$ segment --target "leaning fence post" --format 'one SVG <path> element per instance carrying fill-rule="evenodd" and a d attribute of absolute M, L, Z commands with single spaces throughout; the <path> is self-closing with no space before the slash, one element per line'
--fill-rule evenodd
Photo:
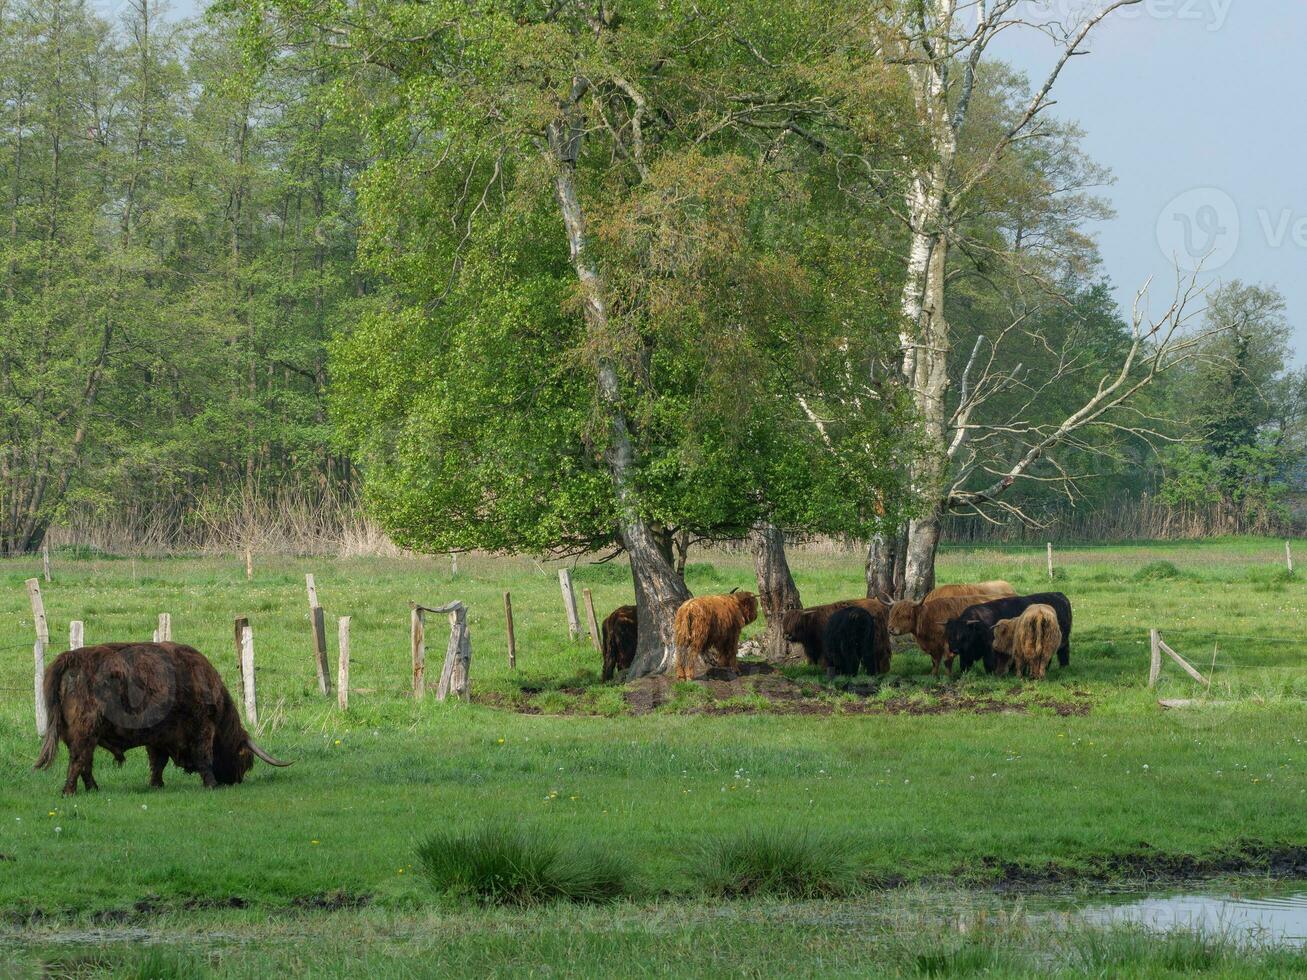
<path fill-rule="evenodd" d="M 515 669 L 516 663 L 516 651 L 514 625 L 510 592 L 506 589 L 503 594 L 507 632 L 508 663 L 509 669 Z"/>
<path fill-rule="evenodd" d="M 341 616 L 338 623 L 338 638 L 339 648 L 337 682 L 337 692 L 338 706 L 341 711 L 348 710 L 350 658 L 350 628 L 351 618 L 347 616 Z"/>
<path fill-rule="evenodd" d="M 1047 573 L 1050 580 L 1054 579 L 1053 546 L 1050 540 L 1047 544 Z"/>
<path fill-rule="evenodd" d="M 1150 671 L 1148 684 L 1149 688 L 1154 688 L 1160 675 L 1161 665 L 1161 650 L 1159 633 L 1157 629 L 1150 629 L 1151 654 Z"/>
<path fill-rule="evenodd" d="M 576 601 L 569 569 L 559 569 L 560 588 L 562 593 L 569 630 L 570 638 L 574 641 L 580 638 L 581 630 Z"/>
<path fill-rule="evenodd" d="M 83 621 L 71 621 L 69 628 L 69 648 L 75 650 L 84 647 L 84 625 Z"/>
<path fill-rule="evenodd" d="M 592 644 L 596 652 L 602 653 L 597 622 L 593 604 L 592 594 L 589 588 L 583 589 L 583 597 L 587 615 L 587 620 Z"/>
<path fill-rule="evenodd" d="M 425 694 L 425 643 L 424 608 L 410 601 L 411 613 L 411 641 L 413 697 L 419 700 L 423 699 Z"/>
<path fill-rule="evenodd" d="M 234 620 L 234 641 L 237 667 L 239 675 L 243 678 L 244 670 L 244 666 L 242 660 L 242 644 L 243 630 L 249 623 L 248 619 L 243 617 L 239 617 Z"/>
<path fill-rule="evenodd" d="M 457 601 L 432 612 L 448 612 L 451 632 L 437 692 L 437 700 L 445 701 L 451 692 L 465 701 L 469 700 L 469 676 L 471 652 L 470 635 L 466 620 L 466 608 L 462 602 Z"/>
<path fill-rule="evenodd" d="M 26 581 L 34 622 L 36 637 L 33 649 L 34 661 L 34 687 L 35 723 L 38 736 L 44 737 L 48 723 L 44 693 L 45 654 L 49 641 L 49 630 L 40 589 L 40 583 L 35 577 Z"/>
<path fill-rule="evenodd" d="M 306 574 L 306 586 L 310 608 L 311 629 L 317 677 L 320 693 L 325 696 L 329 696 L 331 692 L 330 670 L 327 654 L 327 643 L 325 633 L 325 619 L 324 612 L 318 601 L 315 580 L 313 574 Z"/>
<path fill-rule="evenodd" d="M 47 584 L 51 582 L 51 564 L 48 544 L 43 542 L 42 549 L 42 556 L 44 580 Z"/>

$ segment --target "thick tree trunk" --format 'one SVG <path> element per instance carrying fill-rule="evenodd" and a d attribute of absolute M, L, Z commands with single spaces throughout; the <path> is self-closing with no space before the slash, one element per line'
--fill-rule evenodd
<path fill-rule="evenodd" d="M 751 533 L 750 538 L 756 571 L 758 598 L 766 620 L 766 630 L 760 641 L 763 656 L 770 662 L 780 662 L 792 659 L 790 645 L 785 641 L 781 625 L 786 612 L 802 608 L 801 598 L 792 576 L 785 552 L 784 532 L 770 522 L 760 522 Z"/>
<path fill-rule="evenodd" d="M 548 143 L 556 170 L 556 191 L 569 244 L 570 257 L 581 288 L 586 323 L 597 350 L 595 364 L 600 410 L 605 414 L 610 436 L 604 456 L 618 502 L 620 535 L 630 561 L 636 597 L 638 621 L 637 652 L 628 676 L 632 678 L 672 672 L 675 665 L 674 618 L 678 607 L 691 596 L 671 563 L 670 538 L 663 543 L 641 514 L 632 484 L 635 467 L 635 451 L 621 397 L 619 374 L 613 359 L 605 350 L 609 340 L 607 294 L 602 279 L 587 250 L 588 240 L 585 215 L 575 184 L 575 165 L 583 132 L 583 120 L 569 113 L 548 127 Z M 589 85 L 579 77 L 574 83 L 570 105 L 574 107 L 584 97 Z"/>

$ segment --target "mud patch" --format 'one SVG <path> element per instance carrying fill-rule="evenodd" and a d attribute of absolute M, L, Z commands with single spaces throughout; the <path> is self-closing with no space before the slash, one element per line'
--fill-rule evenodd
<path fill-rule="evenodd" d="M 298 897 L 293 900 L 292 906 L 297 909 L 312 911 L 334 911 L 359 909 L 371 904 L 371 895 L 351 893 L 341 888 L 333 891 Z"/>
<path fill-rule="evenodd" d="M 1223 852 L 1205 856 L 1156 852 L 1146 843 L 1140 843 L 1134 851 L 1091 858 L 1082 864 L 1073 866 L 1052 862 L 1042 865 L 1028 865 L 987 858 L 981 860 L 980 867 L 996 890 L 1028 892 L 1077 886 L 1128 882 L 1149 884 L 1181 884 L 1222 876 L 1254 875 L 1291 880 L 1307 880 L 1307 845 L 1269 844 L 1258 841 L 1244 841 Z M 958 876 L 975 877 L 976 867 L 959 867 Z"/>

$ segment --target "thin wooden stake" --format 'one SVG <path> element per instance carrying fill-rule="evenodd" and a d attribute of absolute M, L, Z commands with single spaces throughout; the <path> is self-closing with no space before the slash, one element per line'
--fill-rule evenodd
<path fill-rule="evenodd" d="M 309 607 L 312 608 L 320 605 L 317 593 L 315 579 L 313 574 L 306 574 L 305 577 Z"/>
<path fill-rule="evenodd" d="M 45 703 L 44 690 L 45 656 L 46 642 L 39 637 L 35 641 L 33 650 L 34 658 L 34 688 L 35 726 L 38 737 L 44 737 L 48 726 L 48 716 Z"/>
<path fill-rule="evenodd" d="M 316 672 L 320 694 L 330 697 L 331 691 L 330 669 L 327 651 L 327 642 L 325 634 L 325 615 L 321 606 L 314 606 L 310 611 L 311 627 Z"/>
<path fill-rule="evenodd" d="M 258 725 L 254 662 L 254 641 L 252 628 L 246 619 L 241 629 L 240 654 L 245 712 L 247 723 L 256 729 Z"/>
<path fill-rule="evenodd" d="M 244 669 L 242 657 L 242 639 L 244 630 L 249 624 L 248 618 L 241 617 L 234 620 L 234 639 L 237 669 L 240 676 L 243 677 Z"/>
<path fill-rule="evenodd" d="M 83 621 L 71 621 L 69 629 L 69 648 L 75 650 L 84 647 L 84 625 Z"/>
<path fill-rule="evenodd" d="M 1051 541 L 1047 543 L 1047 572 L 1050 580 L 1054 579 L 1053 547 Z"/>
<path fill-rule="evenodd" d="M 510 591 L 505 590 L 503 594 L 507 632 L 508 656 L 508 665 L 511 670 L 516 668 L 516 650 L 514 626 Z"/>
<path fill-rule="evenodd" d="M 1285 540 L 1285 551 L 1287 571 L 1291 574 L 1293 574 L 1294 568 L 1290 540 Z"/>
<path fill-rule="evenodd" d="M 425 695 L 425 630 L 424 609 L 415 603 L 410 603 L 411 609 L 411 633 L 412 677 L 413 695 L 415 699 L 422 700 Z"/>
<path fill-rule="evenodd" d="M 564 603 L 570 637 L 574 642 L 580 638 L 581 630 L 576 601 L 569 570 L 560 568 L 559 573 L 560 587 Z"/>
<path fill-rule="evenodd" d="M 1207 686 L 1210 686 L 1210 682 L 1186 660 L 1169 646 L 1165 641 L 1159 639 L 1159 645 L 1162 651 L 1169 655 L 1191 678 Z"/>
<path fill-rule="evenodd" d="M 172 642 L 171 618 L 169 613 L 160 613 L 158 619 L 157 642 Z"/>
<path fill-rule="evenodd" d="M 1155 687 L 1159 678 L 1161 669 L 1161 658 L 1160 637 L 1157 629 L 1150 629 L 1150 635 L 1151 655 L 1148 688 Z"/>
<path fill-rule="evenodd" d="M 40 588 L 40 583 L 36 577 L 25 581 L 34 622 L 34 628 L 37 636 L 48 646 L 50 636 Z"/>
<path fill-rule="evenodd" d="M 51 564 L 48 544 L 43 543 L 42 548 L 43 572 L 45 583 L 51 583 Z"/>
<path fill-rule="evenodd" d="M 458 557 L 457 552 L 451 552 L 451 577 L 457 577 L 459 572 Z"/>
<path fill-rule="evenodd" d="M 596 652 L 602 653 L 597 622 L 593 604 L 592 594 L 590 588 L 584 588 L 583 597 L 587 615 L 587 619 L 592 645 Z"/>
<path fill-rule="evenodd" d="M 341 711 L 346 711 L 348 707 L 349 689 L 350 655 L 350 628 L 351 618 L 347 616 L 339 617 L 338 628 L 338 639 L 339 649 L 337 679 L 337 694 L 338 706 Z"/>
<path fill-rule="evenodd" d="M 245 568 L 247 581 L 252 581 L 253 577 L 253 561 L 251 549 L 247 547 L 245 550 Z"/>

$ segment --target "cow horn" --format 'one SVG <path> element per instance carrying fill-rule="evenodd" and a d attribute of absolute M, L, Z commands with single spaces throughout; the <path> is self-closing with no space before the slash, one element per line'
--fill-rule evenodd
<path fill-rule="evenodd" d="M 729 594 L 734 594 L 740 590 L 740 586 L 739 588 L 738 586 L 731 589 Z"/>
<path fill-rule="evenodd" d="M 288 767 L 293 763 L 281 761 L 272 756 L 264 750 L 251 738 L 247 736 L 246 743 L 250 750 L 259 758 L 271 765 L 278 767 Z"/>

